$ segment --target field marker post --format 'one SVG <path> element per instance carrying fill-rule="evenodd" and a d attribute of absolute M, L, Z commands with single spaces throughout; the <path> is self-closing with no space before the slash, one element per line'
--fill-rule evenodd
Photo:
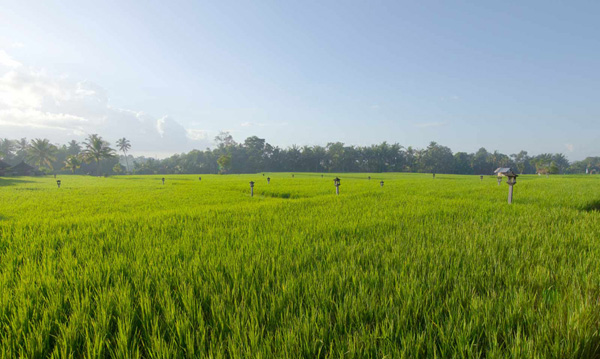
<path fill-rule="evenodd" d="M 267 177 L 267 183 L 270 184 L 270 177 Z"/>
<path fill-rule="evenodd" d="M 341 181 L 337 176 L 334 180 L 334 184 L 336 188 L 336 195 L 339 195 L 339 187 L 341 183 L 340 183 Z"/>
<path fill-rule="evenodd" d="M 480 181 L 483 181 L 483 177 L 485 176 L 481 175 L 480 176 Z"/>
<path fill-rule="evenodd" d="M 165 178 L 163 176 L 162 181 L 163 186 L 165 182 Z"/>
<path fill-rule="evenodd" d="M 250 186 L 251 197 L 253 197 L 253 193 L 254 183 L 255 182 L 251 181 L 249 182 Z"/>
<path fill-rule="evenodd" d="M 516 177 L 519 176 L 513 173 L 509 173 L 511 174 L 507 174 L 508 180 L 507 179 L 507 183 L 509 186 L 508 199 L 508 203 L 511 204 L 512 204 L 513 194 L 513 187 L 516 183 Z"/>
<path fill-rule="evenodd" d="M 382 181 L 384 180 L 380 181 L 380 186 L 383 187 L 384 185 L 384 181 Z"/>
<path fill-rule="evenodd" d="M 201 181 L 201 177 L 199 177 L 199 181 Z"/>
<path fill-rule="evenodd" d="M 436 175 L 435 173 L 434 173 L 432 174 L 433 178 L 434 180 Z"/>
<path fill-rule="evenodd" d="M 292 174 L 292 178 L 294 178 L 294 174 Z"/>
<path fill-rule="evenodd" d="M 368 176 L 368 180 L 371 180 L 371 176 Z"/>
<path fill-rule="evenodd" d="M 502 177 L 499 176 L 497 179 L 498 186 L 500 186 L 502 182 Z"/>
<path fill-rule="evenodd" d="M 61 185 L 61 180 L 57 180 L 56 182 L 58 187 L 59 189 Z"/>

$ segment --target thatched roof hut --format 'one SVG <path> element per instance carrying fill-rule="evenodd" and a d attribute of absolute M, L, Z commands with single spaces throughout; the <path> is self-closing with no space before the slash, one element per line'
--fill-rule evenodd
<path fill-rule="evenodd" d="M 6 172 L 6 171 L 10 166 L 11 168 L 10 164 L 7 163 L 1 160 L 0 161 L 0 176 L 4 176 Z"/>
<path fill-rule="evenodd" d="M 22 161 L 20 163 L 14 166 L 7 169 L 6 172 L 7 174 L 15 176 L 37 176 L 42 174 L 42 172 L 35 168 L 29 165 Z"/>

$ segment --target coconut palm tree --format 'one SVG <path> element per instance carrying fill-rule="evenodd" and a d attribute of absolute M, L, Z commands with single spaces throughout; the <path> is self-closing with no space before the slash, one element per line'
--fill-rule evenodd
<path fill-rule="evenodd" d="M 96 134 L 90 134 L 87 138 L 83 143 L 85 148 L 82 152 L 86 161 L 88 162 L 92 161 L 96 162 L 97 170 L 97 175 L 100 175 L 100 162 L 102 159 L 106 159 L 115 157 L 114 149 L 111 148 L 109 143 L 103 140 L 102 137 Z"/>
<path fill-rule="evenodd" d="M 82 149 L 79 143 L 75 140 L 72 140 L 68 143 L 67 150 L 70 155 L 79 155 Z"/>
<path fill-rule="evenodd" d="M 56 161 L 55 155 L 57 151 L 56 147 L 50 143 L 48 139 L 40 139 L 38 138 L 31 141 L 31 143 L 28 148 L 28 159 L 41 168 L 45 166 L 49 169 L 53 169 L 52 161 Z"/>
<path fill-rule="evenodd" d="M 0 157 L 1 157 L 6 160 L 11 160 L 14 155 L 13 153 L 15 149 L 15 145 L 14 141 L 7 138 L 1 139 L 0 137 Z"/>
<path fill-rule="evenodd" d="M 118 139 L 116 143 L 119 149 L 119 150 L 123 152 L 126 160 L 127 170 L 128 173 L 129 171 L 129 167 L 127 155 L 127 152 L 131 147 L 130 141 L 123 137 L 124 138 Z"/>
<path fill-rule="evenodd" d="M 62 169 L 71 170 L 73 174 L 76 169 L 81 167 L 82 162 L 79 156 L 71 155 L 72 156 L 68 156 L 64 163 L 65 165 Z"/>

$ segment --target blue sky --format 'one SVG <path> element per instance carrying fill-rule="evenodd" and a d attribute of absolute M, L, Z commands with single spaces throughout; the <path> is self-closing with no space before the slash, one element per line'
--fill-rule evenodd
<path fill-rule="evenodd" d="M 228 129 L 238 142 L 254 134 L 275 145 L 311 145 L 339 141 L 349 144 L 365 145 L 387 141 L 423 148 L 432 140 L 458 151 L 475 152 L 480 146 L 510 154 L 523 149 L 532 153 L 561 152 L 573 160 L 600 154 L 600 27 L 597 20 L 600 2 L 397 2 L 262 1 L 258 2 L 140 1 L 9 1 L 0 2 L 0 137 L 47 137 L 56 142 L 85 138 L 86 133 L 99 133 L 111 142 L 122 136 L 131 138 L 138 154 L 161 155 L 209 146 L 217 132 Z"/>

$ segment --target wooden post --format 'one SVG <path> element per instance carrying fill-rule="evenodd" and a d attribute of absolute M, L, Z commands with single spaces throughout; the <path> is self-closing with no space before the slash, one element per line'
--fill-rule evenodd
<path fill-rule="evenodd" d="M 497 182 L 498 182 L 498 186 L 500 186 L 502 181 L 502 178 L 500 177 L 498 177 Z"/>
<path fill-rule="evenodd" d="M 484 180 L 483 179 L 483 175 L 480 175 L 480 181 Z"/>
<path fill-rule="evenodd" d="M 267 183 L 270 184 L 270 177 L 267 177 Z"/>
<path fill-rule="evenodd" d="M 513 184 L 509 184 L 508 200 L 508 204 L 512 204 L 513 194 Z"/>
<path fill-rule="evenodd" d="M 380 186 L 383 187 L 384 186 L 384 182 L 383 179 L 380 183 Z"/>
<path fill-rule="evenodd" d="M 251 197 L 253 197 L 253 191 L 254 183 L 252 180 L 250 183 L 251 193 Z"/>
<path fill-rule="evenodd" d="M 431 174 L 433 175 L 433 179 L 435 179 L 436 174 L 435 173 Z"/>
<path fill-rule="evenodd" d="M 201 177 L 199 177 L 199 181 L 201 181 Z"/>
<path fill-rule="evenodd" d="M 163 186 L 165 182 L 165 178 L 163 176 L 162 181 Z"/>
<path fill-rule="evenodd" d="M 56 182 L 58 187 L 59 189 L 61 185 L 61 180 L 57 180 Z"/>

